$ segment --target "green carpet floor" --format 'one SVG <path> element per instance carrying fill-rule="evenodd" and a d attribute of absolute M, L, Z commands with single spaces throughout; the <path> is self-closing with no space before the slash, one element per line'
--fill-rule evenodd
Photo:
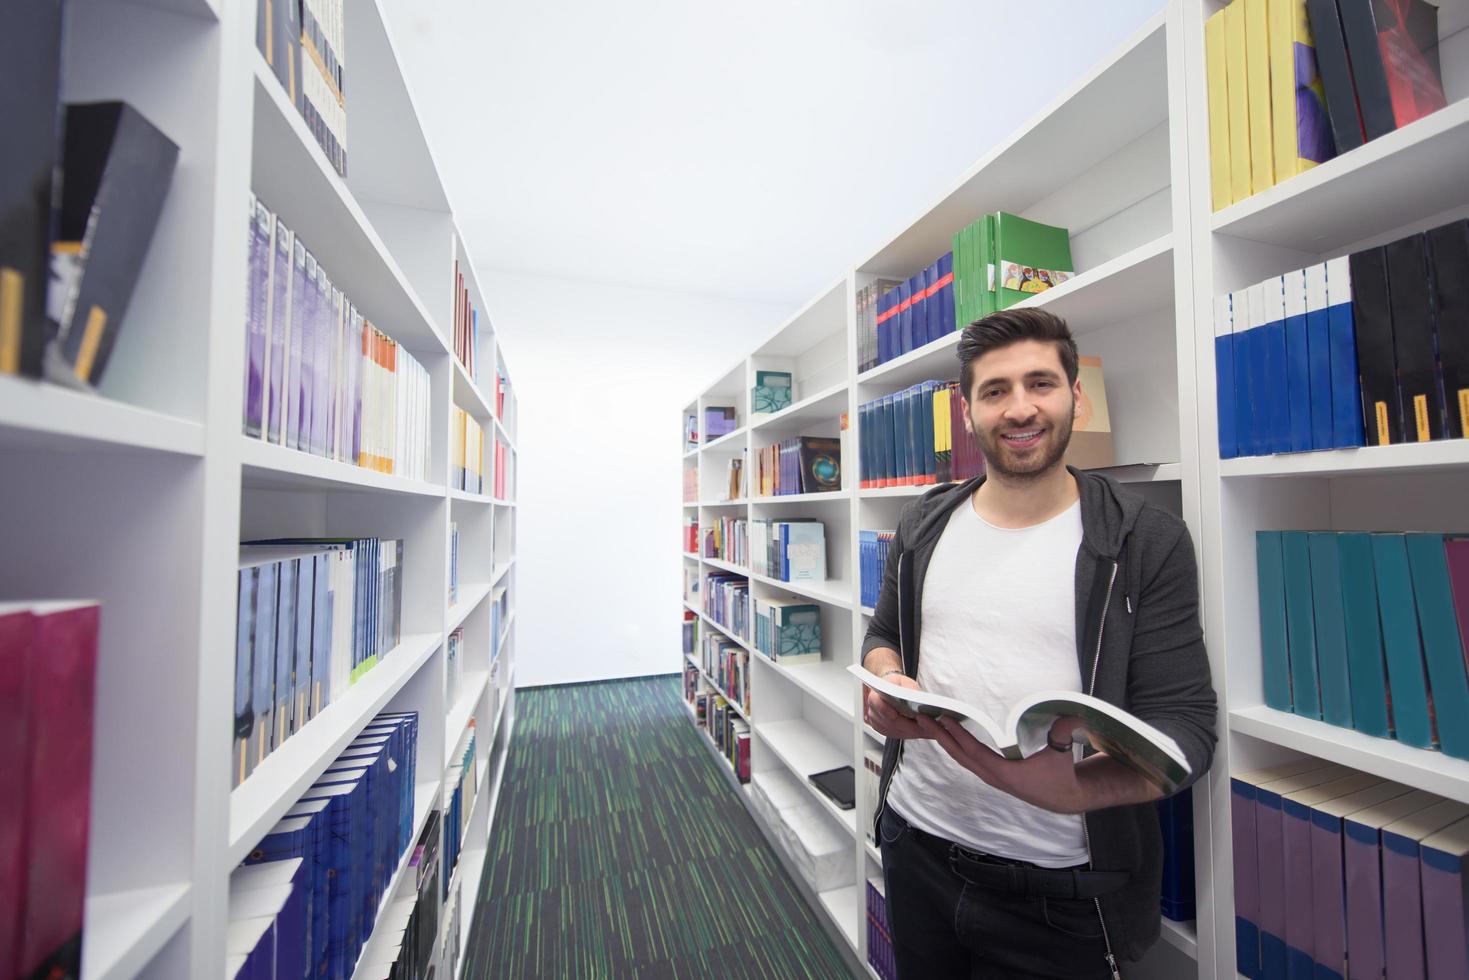
<path fill-rule="evenodd" d="M 842 958 L 753 822 L 683 707 L 678 678 L 670 676 L 517 691 L 516 721 L 464 966 L 465 978 L 574 978 L 676 978 L 680 980 L 850 977 Z"/>

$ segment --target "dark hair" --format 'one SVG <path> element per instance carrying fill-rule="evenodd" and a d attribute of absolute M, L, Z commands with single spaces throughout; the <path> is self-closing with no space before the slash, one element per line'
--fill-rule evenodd
<path fill-rule="evenodd" d="M 1073 337 L 1065 321 L 1056 315 L 1041 309 L 1021 308 L 998 311 L 973 322 L 962 330 L 957 347 L 957 355 L 961 365 L 960 379 L 962 395 L 966 401 L 971 397 L 974 363 L 985 354 L 1023 340 L 1031 340 L 1054 343 L 1069 384 L 1074 385 L 1078 375 L 1078 351 Z"/>

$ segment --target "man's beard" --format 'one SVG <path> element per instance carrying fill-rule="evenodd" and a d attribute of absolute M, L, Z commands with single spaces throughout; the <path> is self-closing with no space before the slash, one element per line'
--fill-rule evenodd
<path fill-rule="evenodd" d="M 1035 480 L 1047 473 L 1063 459 L 1073 430 L 1074 402 L 1071 410 L 1056 424 L 1048 419 L 1045 424 L 1049 430 L 1042 438 L 1046 445 L 1023 460 L 1018 460 L 1012 466 L 1006 457 L 1010 451 L 1003 439 L 1003 433 L 1026 427 L 1011 427 L 1001 430 L 985 430 L 971 421 L 988 470 L 1005 479 L 1016 482 L 1027 482 Z"/>

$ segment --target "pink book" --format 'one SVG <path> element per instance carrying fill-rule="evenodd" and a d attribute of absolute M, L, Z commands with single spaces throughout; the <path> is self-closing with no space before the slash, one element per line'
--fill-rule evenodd
<path fill-rule="evenodd" d="M 1420 876 L 1420 842 L 1425 838 L 1469 816 L 1469 804 L 1446 801 L 1390 824 L 1382 829 L 1383 850 L 1382 857 L 1385 951 L 1385 962 L 1389 978 L 1426 977 L 1424 926 Z"/>
<path fill-rule="evenodd" d="M 27 753 L 27 684 L 29 653 L 34 624 L 29 604 L 0 603 L 0 787 L 21 787 L 25 785 Z M 0 976 L 9 976 L 14 972 L 21 926 L 19 914 L 24 886 L 25 795 L 17 792 L 0 792 Z"/>
<path fill-rule="evenodd" d="M 1445 801 L 1431 793 L 1416 791 L 1348 816 L 1345 821 L 1344 862 L 1346 872 L 1348 959 L 1351 978 L 1382 978 L 1385 967 L 1384 916 L 1381 868 L 1382 858 L 1380 833 L 1382 828 L 1400 819 Z"/>
<path fill-rule="evenodd" d="M 93 714 L 100 606 L 90 603 L 33 603 L 35 621 L 29 676 L 30 701 L 29 772 L 24 794 L 28 809 L 27 874 L 23 905 L 25 921 L 19 964 L 22 976 L 80 976 L 92 767 Z"/>
<path fill-rule="evenodd" d="M 1426 949 L 1427 973 L 1429 980 L 1469 977 L 1469 903 L 1466 899 L 1466 887 L 1469 883 L 1465 873 L 1469 864 L 1469 819 L 1461 820 L 1423 840 L 1420 849 L 1424 933 Z"/>

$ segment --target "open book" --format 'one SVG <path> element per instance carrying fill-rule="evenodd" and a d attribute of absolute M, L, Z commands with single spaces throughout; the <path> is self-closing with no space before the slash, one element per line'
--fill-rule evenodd
<path fill-rule="evenodd" d="M 1187 760 L 1175 740 L 1139 718 L 1111 704 L 1080 692 L 1052 691 L 1037 692 L 1016 704 L 1001 724 L 967 703 L 928 692 L 902 687 L 874 675 L 856 664 L 846 668 L 862 682 L 883 696 L 897 711 L 913 719 L 921 713 L 935 718 L 952 717 L 981 742 L 1008 759 L 1021 759 L 1045 747 L 1052 724 L 1060 717 L 1079 717 L 1093 746 L 1142 775 L 1168 795 L 1176 792 L 1191 773 Z"/>

